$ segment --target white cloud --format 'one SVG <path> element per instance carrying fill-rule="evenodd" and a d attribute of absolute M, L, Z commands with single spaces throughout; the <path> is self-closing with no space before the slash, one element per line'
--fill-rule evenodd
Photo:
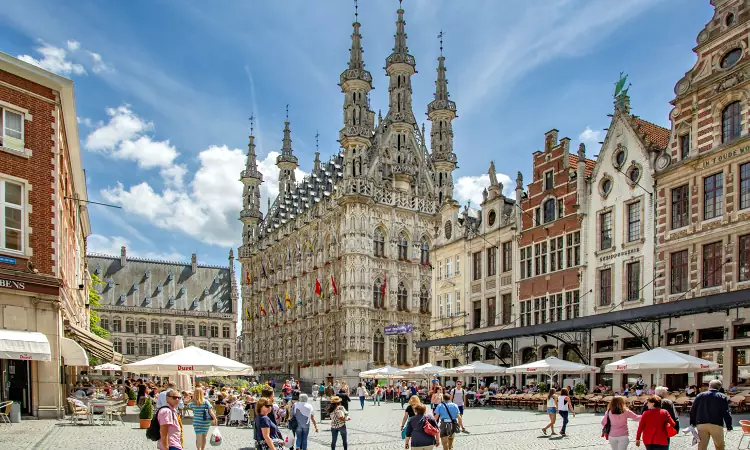
<path fill-rule="evenodd" d="M 490 187 L 490 182 L 489 175 L 485 174 L 477 176 L 464 176 L 459 178 L 454 184 L 454 195 L 456 200 L 462 205 L 466 204 L 470 199 L 472 207 L 479 208 L 483 200 L 483 189 Z M 510 177 L 499 172 L 497 175 L 498 182 L 503 185 L 503 192 L 506 197 L 515 198 L 515 186 Z"/>
<path fill-rule="evenodd" d="M 590 127 L 586 127 L 584 131 L 579 134 L 579 140 L 588 146 L 597 146 L 598 148 L 600 142 L 604 139 L 605 135 L 604 130 L 593 131 Z"/>
<path fill-rule="evenodd" d="M 176 261 L 186 261 L 186 257 L 172 248 L 170 252 L 161 252 L 141 251 L 131 246 L 131 242 L 127 239 L 121 236 L 106 236 L 97 234 L 93 234 L 88 237 L 87 244 L 88 251 L 92 253 L 98 253 L 110 255 L 120 255 L 121 247 L 126 246 L 128 256 L 159 260 Z"/>
<path fill-rule="evenodd" d="M 183 185 L 183 181 L 184 177 L 187 173 L 187 167 L 182 164 L 177 164 L 165 168 L 160 171 L 162 177 L 167 186 L 178 188 L 181 188 Z"/>
<path fill-rule="evenodd" d="M 19 59 L 26 62 L 37 66 L 54 73 L 61 75 L 86 75 L 87 73 L 83 65 L 74 62 L 68 59 L 68 55 L 69 51 L 73 52 L 77 50 L 80 44 L 75 41 L 68 41 L 67 48 L 57 47 L 47 43 L 41 42 L 39 47 L 35 48 L 36 52 L 40 54 L 40 59 L 26 54 L 17 56 Z"/>
<path fill-rule="evenodd" d="M 87 150 L 114 150 L 118 143 L 123 141 L 132 139 L 145 132 L 153 129 L 153 124 L 145 121 L 130 110 L 130 105 L 122 105 L 116 108 L 108 108 L 107 113 L 110 117 L 109 121 L 106 125 L 102 125 L 87 136 L 84 144 Z"/>
<path fill-rule="evenodd" d="M 208 244 L 227 246 L 236 246 L 241 240 L 241 224 L 238 219 L 242 204 L 242 184 L 239 180 L 239 173 L 245 162 L 246 155 L 239 149 L 230 149 L 225 146 L 212 146 L 199 153 L 200 167 L 195 173 L 189 186 L 172 185 L 158 191 L 144 181 L 128 188 L 119 183 L 114 187 L 104 189 L 101 193 L 106 200 L 123 207 L 126 212 L 140 216 L 158 227 L 166 229 L 180 231 Z M 170 173 L 176 169 L 169 168 Z"/>
<path fill-rule="evenodd" d="M 115 70 L 112 65 L 104 62 L 102 58 L 101 54 L 94 52 L 88 51 L 88 53 L 91 58 L 93 63 L 92 66 L 92 71 L 97 74 L 100 74 L 104 72 L 111 72 Z"/>
<path fill-rule="evenodd" d="M 134 140 L 123 140 L 112 154 L 114 158 L 134 161 L 142 168 L 148 169 L 158 167 L 167 168 L 171 167 L 178 153 L 174 146 L 170 145 L 169 141 L 154 141 L 150 136 L 141 136 Z"/>
<path fill-rule="evenodd" d="M 91 127 L 93 126 L 93 123 L 91 119 L 89 118 L 85 118 L 77 117 L 77 120 L 78 124 L 83 125 L 90 128 Z"/>

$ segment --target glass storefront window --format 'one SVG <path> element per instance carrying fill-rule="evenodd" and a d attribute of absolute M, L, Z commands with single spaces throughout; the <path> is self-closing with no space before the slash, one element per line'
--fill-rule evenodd
<path fill-rule="evenodd" d="M 735 378 L 737 386 L 750 386 L 750 347 L 734 348 L 734 356 Z"/>
<path fill-rule="evenodd" d="M 714 362 L 720 365 L 719 370 L 714 372 L 704 372 L 699 374 L 700 383 L 708 383 L 713 380 L 716 379 L 723 381 L 723 349 L 708 349 L 706 350 L 699 350 L 696 356 L 702 359 Z"/>

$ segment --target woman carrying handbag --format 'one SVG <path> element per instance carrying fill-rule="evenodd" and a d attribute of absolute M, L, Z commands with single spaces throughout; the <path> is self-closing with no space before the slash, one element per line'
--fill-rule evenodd
<path fill-rule="evenodd" d="M 629 443 L 628 419 L 635 421 L 640 421 L 641 417 L 627 408 L 626 398 L 619 396 L 615 396 L 610 402 L 601 423 L 603 427 L 602 432 L 602 436 L 609 440 L 609 443 L 612 450 L 627 450 Z"/>
<path fill-rule="evenodd" d="M 648 410 L 641 417 L 636 437 L 636 446 L 640 447 L 642 437 L 647 450 L 668 450 L 669 446 L 669 439 L 677 434 L 675 427 L 675 422 L 667 411 L 661 408 L 662 398 L 655 395 L 648 399 Z"/>

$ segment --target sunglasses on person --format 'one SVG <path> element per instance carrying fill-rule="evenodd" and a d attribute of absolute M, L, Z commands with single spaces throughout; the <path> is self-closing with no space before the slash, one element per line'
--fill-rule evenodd
<path fill-rule="evenodd" d="M 180 396 L 169 396 L 170 398 L 175 399 L 182 399 L 182 397 Z"/>

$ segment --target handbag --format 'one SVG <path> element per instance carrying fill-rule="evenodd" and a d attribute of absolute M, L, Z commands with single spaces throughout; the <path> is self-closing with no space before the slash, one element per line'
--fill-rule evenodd
<path fill-rule="evenodd" d="M 434 425 L 432 425 L 427 417 L 424 417 L 424 420 L 423 431 L 427 434 L 433 437 L 439 436 L 440 432 Z"/>
<path fill-rule="evenodd" d="M 678 429 L 670 425 L 668 421 L 665 420 L 665 424 L 667 436 L 668 438 L 672 438 L 678 434 Z M 670 417 L 668 411 L 666 416 Z"/>
<path fill-rule="evenodd" d="M 606 419 L 607 419 L 605 424 L 602 428 L 602 437 L 603 437 L 608 440 L 609 439 L 609 435 L 611 431 L 611 423 L 609 414 L 608 410 L 606 414 Z"/>
<path fill-rule="evenodd" d="M 440 433 L 442 437 L 446 437 L 451 436 L 459 432 L 460 430 L 459 424 L 457 422 L 452 416 L 448 407 L 444 402 L 441 402 L 445 409 L 451 421 L 447 422 L 441 420 L 440 427 Z"/>
<path fill-rule="evenodd" d="M 288 427 L 291 430 L 296 432 L 297 429 L 299 424 L 295 414 L 295 409 L 296 405 L 292 407 L 291 414 L 291 419 L 289 420 Z"/>

